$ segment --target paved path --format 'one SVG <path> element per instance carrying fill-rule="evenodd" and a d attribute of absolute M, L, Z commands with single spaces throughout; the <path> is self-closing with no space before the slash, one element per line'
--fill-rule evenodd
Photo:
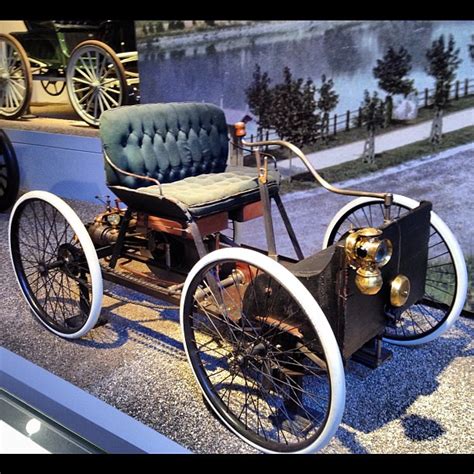
<path fill-rule="evenodd" d="M 413 143 L 428 138 L 430 134 L 432 121 L 430 120 L 422 123 L 376 136 L 375 143 L 375 152 L 379 153 Z M 321 169 L 332 166 L 359 158 L 363 151 L 365 140 L 361 140 L 352 143 L 309 154 L 307 156 L 316 169 Z M 443 118 L 443 132 L 446 133 L 469 126 L 474 126 L 474 107 L 447 115 Z M 278 162 L 278 168 L 284 176 L 293 175 L 307 170 L 297 157 L 292 160 L 289 159 Z M 292 165 L 292 172 L 290 172 Z"/>

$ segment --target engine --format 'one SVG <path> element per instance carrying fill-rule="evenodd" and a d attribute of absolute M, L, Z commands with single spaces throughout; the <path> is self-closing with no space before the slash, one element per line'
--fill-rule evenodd
<path fill-rule="evenodd" d="M 124 212 L 117 209 L 111 209 L 113 210 L 108 210 L 96 216 L 93 222 L 88 224 L 87 227 L 88 232 L 94 244 L 99 247 L 109 245 L 115 243 L 118 237 L 121 222 L 122 222 Z M 129 227 L 133 227 L 137 224 L 135 218 L 130 220 Z"/>

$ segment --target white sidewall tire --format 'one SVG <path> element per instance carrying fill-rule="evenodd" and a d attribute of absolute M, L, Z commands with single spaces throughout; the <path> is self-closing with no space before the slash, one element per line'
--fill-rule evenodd
<path fill-rule="evenodd" d="M 464 306 L 467 296 L 468 282 L 468 278 L 466 265 L 462 250 L 456 238 L 448 227 L 440 217 L 433 211 L 431 211 L 430 223 L 443 238 L 452 255 L 457 281 L 457 286 L 456 293 L 452 308 L 450 313 L 444 322 L 433 332 L 423 337 L 412 340 L 400 340 L 384 337 L 384 340 L 395 345 L 406 346 L 413 346 L 423 344 L 431 341 L 439 337 L 448 330 L 455 322 L 458 318 Z M 361 197 L 353 200 L 340 209 L 331 221 L 326 231 L 323 241 L 323 249 L 327 248 L 330 236 L 334 227 L 338 224 L 339 220 L 352 209 L 364 204 L 374 202 L 384 202 L 380 199 L 374 198 Z M 393 194 L 393 200 L 394 204 L 399 204 L 412 210 L 420 204 L 418 201 L 401 195 Z"/>
<path fill-rule="evenodd" d="M 92 288 L 91 306 L 89 316 L 86 322 L 82 328 L 74 333 L 65 334 L 50 327 L 38 316 L 30 305 L 32 312 L 43 325 L 49 330 L 59 336 L 69 339 L 73 339 L 78 338 L 84 335 L 95 326 L 100 315 L 103 295 L 103 283 L 101 270 L 96 251 L 93 243 L 84 225 L 72 208 L 67 203 L 57 196 L 51 193 L 44 191 L 32 191 L 23 195 L 15 204 L 11 213 L 9 224 L 9 234 L 8 234 L 10 254 L 13 269 L 14 265 L 11 244 L 11 230 L 13 218 L 17 209 L 23 202 L 33 199 L 39 199 L 44 201 L 56 208 L 69 223 L 78 237 L 85 254 L 90 273 Z M 21 290 L 21 287 L 16 270 L 15 275 L 19 286 Z M 24 299 L 28 302 L 27 298 Z"/>
<path fill-rule="evenodd" d="M 259 267 L 270 274 L 292 294 L 297 296 L 299 302 L 316 330 L 324 351 L 327 356 L 327 362 L 330 378 L 331 401 L 326 424 L 322 432 L 315 442 L 304 449 L 296 452 L 300 454 L 316 452 L 325 447 L 335 434 L 343 416 L 346 395 L 344 368 L 338 344 L 328 321 L 319 305 L 303 284 L 288 270 L 280 264 L 265 255 L 252 250 L 239 248 L 226 248 L 213 251 L 198 261 L 186 278 L 181 299 L 180 310 L 180 320 L 184 345 L 189 363 L 199 386 L 199 380 L 192 364 L 187 345 L 184 330 L 184 302 L 190 285 L 195 276 L 206 266 L 225 259 L 239 260 Z M 225 425 L 239 437 L 247 443 L 261 451 L 274 454 L 274 451 L 266 450 L 251 441 L 230 426 L 226 419 L 222 417 L 204 392 L 202 391 L 209 404 Z"/>

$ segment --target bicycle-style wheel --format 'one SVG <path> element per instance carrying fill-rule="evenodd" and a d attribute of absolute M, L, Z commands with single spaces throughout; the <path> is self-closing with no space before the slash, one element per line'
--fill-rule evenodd
<path fill-rule="evenodd" d="M 226 248 L 210 253 L 196 264 L 186 280 L 181 303 L 181 321 L 186 352 L 196 379 L 207 401 L 226 426 L 247 443 L 265 452 L 303 453 L 314 452 L 326 446 L 336 431 L 342 417 L 345 400 L 344 371 L 340 351 L 333 333 L 320 307 L 305 287 L 291 272 L 275 261 L 257 252 L 240 248 Z"/>

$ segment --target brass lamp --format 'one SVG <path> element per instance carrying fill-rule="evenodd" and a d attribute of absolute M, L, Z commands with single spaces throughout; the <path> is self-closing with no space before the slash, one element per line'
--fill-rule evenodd
<path fill-rule="evenodd" d="M 383 281 L 380 269 L 387 264 L 391 257 L 393 249 L 390 239 L 380 239 L 381 230 L 372 227 L 368 227 L 359 230 L 351 231 L 346 239 L 345 248 L 345 252 L 351 267 L 356 270 L 356 286 L 363 294 L 370 295 L 374 295 L 378 293 L 383 285 Z"/>

